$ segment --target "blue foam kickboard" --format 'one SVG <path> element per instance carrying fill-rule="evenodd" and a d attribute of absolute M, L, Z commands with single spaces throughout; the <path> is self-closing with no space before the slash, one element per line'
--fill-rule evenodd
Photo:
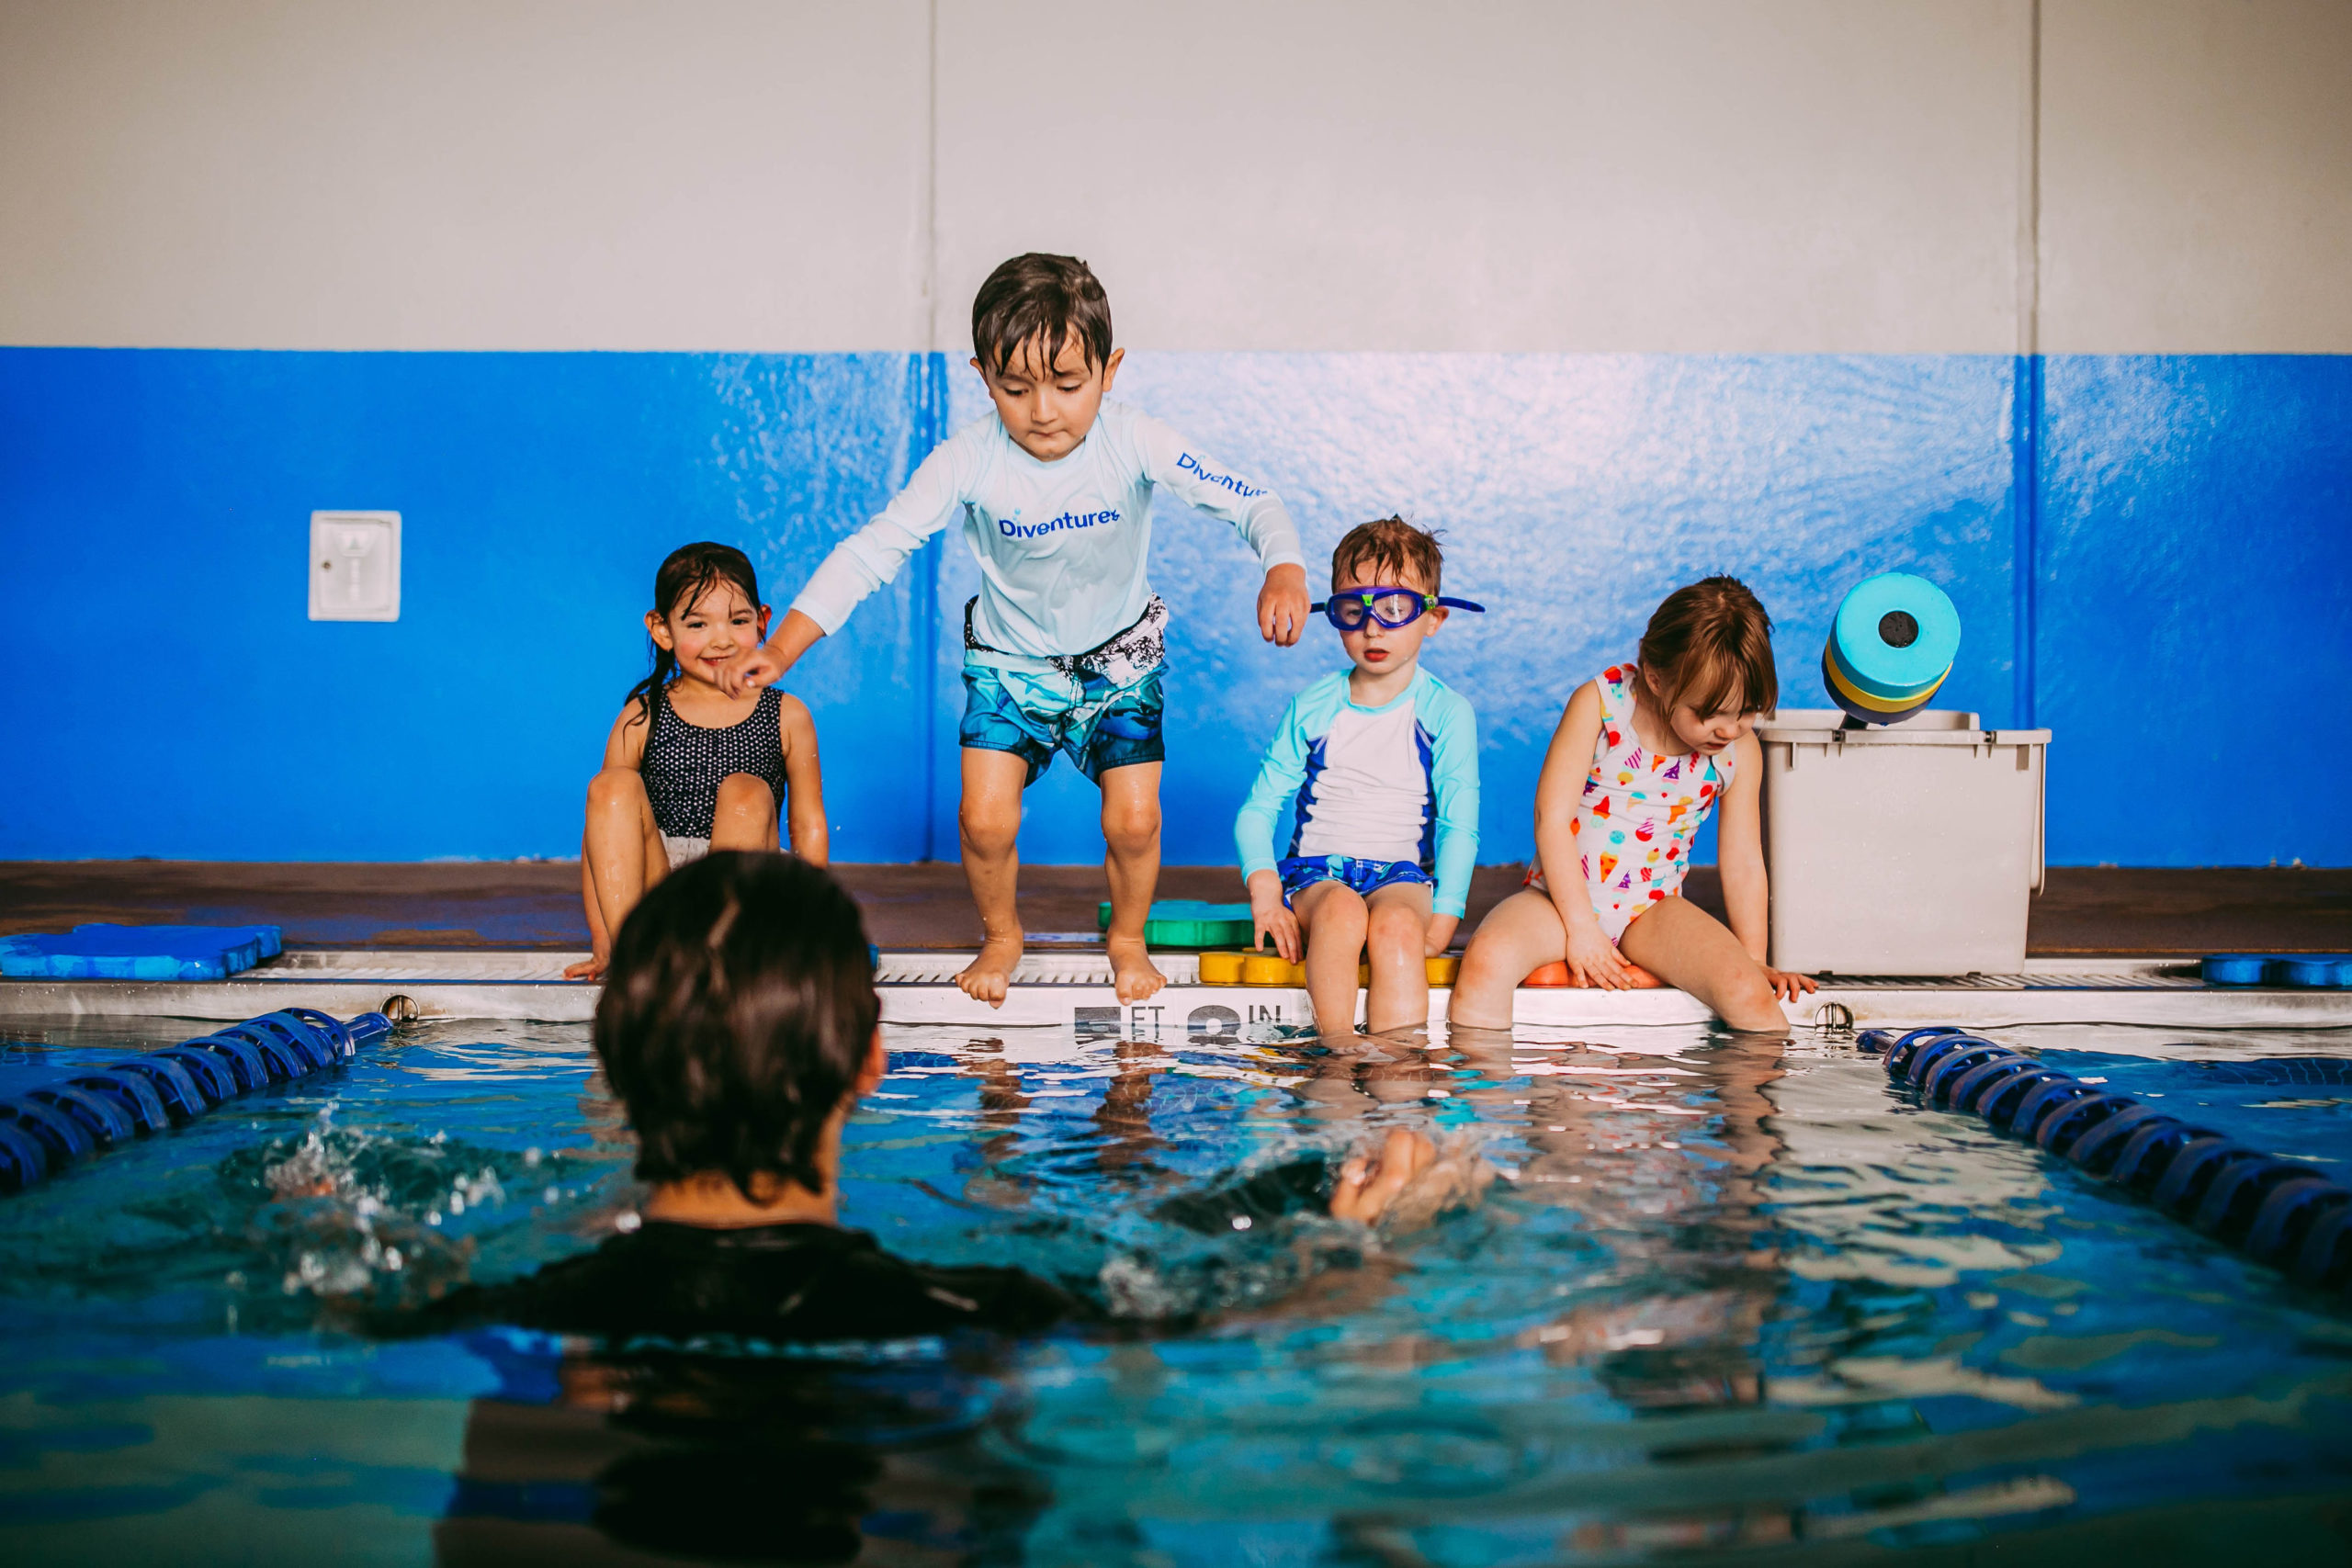
<path fill-rule="evenodd" d="M 2342 988 L 2352 985 L 2352 954 L 2297 954 L 2280 956 L 2271 961 L 2271 983 L 2290 987 L 2318 988 Z"/>
<path fill-rule="evenodd" d="M 2208 984 L 2240 986 L 2264 985 L 2304 988 L 2352 988 L 2352 954 L 2214 954 L 2202 960 L 2202 976 Z"/>
<path fill-rule="evenodd" d="M 10 978 L 171 980 L 220 979 L 250 967 L 280 950 L 281 933 L 277 926 L 215 927 L 86 925 L 69 934 L 37 933 L 0 939 L 0 976 Z"/>
<path fill-rule="evenodd" d="M 113 923 L 84 923 L 73 927 L 73 936 L 95 935 L 112 938 L 120 933 L 139 933 L 169 941 L 185 937 L 200 942 L 215 936 L 240 942 L 249 939 L 257 943 L 258 959 L 276 957 L 283 951 L 282 928 L 275 923 L 236 926 L 157 925 L 130 926 Z"/>

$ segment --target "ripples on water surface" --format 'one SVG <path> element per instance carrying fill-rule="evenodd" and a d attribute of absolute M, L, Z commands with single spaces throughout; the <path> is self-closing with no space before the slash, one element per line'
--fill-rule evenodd
<path fill-rule="evenodd" d="M 1014 1348 L 926 1345 L 724 1356 L 688 1347 L 595 1350 L 505 1332 L 379 1343 L 349 1332 L 354 1302 L 390 1307 L 459 1278 L 499 1279 L 592 1244 L 630 1213 L 627 1143 L 576 1028 L 420 1026 L 320 1082 L 251 1097 L 0 1204 L 0 1556 L 29 1561 L 612 1561 L 614 1550 L 886 1562 L 1511 1564 L 1701 1558 L 2082 1560 L 2217 1561 L 2258 1541 L 2267 1564 L 2352 1557 L 2352 1314 L 1971 1120 L 1902 1102 L 1875 1063 L 1834 1042 L 1758 1047 L 1700 1031 L 1639 1030 L 1484 1048 L 1367 1046 L 1356 1055 L 894 1028 L 891 1075 L 849 1130 L 844 1218 L 922 1261 L 1015 1263 L 1060 1279 L 1125 1321 Z M 2177 1037 L 2130 1030 L 2011 1030 L 2004 1038 L 2335 1175 L 2351 1148 L 2341 1086 L 2251 1082 L 2196 1061 L 2352 1052 L 2344 1034 Z M 1216 1189 L 1397 1122 L 1430 1130 L 1455 1156 L 1453 1206 L 1379 1236 L 1301 1215 L 1209 1234 L 1154 1216 L 1170 1197 Z M 0 1055 L 14 1069 L 117 1055 L 126 1036 L 61 1026 Z"/>

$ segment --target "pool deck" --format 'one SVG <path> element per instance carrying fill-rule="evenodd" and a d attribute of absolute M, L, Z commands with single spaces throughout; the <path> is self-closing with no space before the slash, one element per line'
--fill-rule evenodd
<path fill-rule="evenodd" d="M 297 1002 L 347 1015 L 401 997 L 424 1015 L 573 1021 L 590 1016 L 597 988 L 560 980 L 561 966 L 586 948 L 576 863 L 275 864 L 145 862 L 0 863 L 0 933 L 65 930 L 81 921 L 281 924 L 288 952 L 244 976 L 219 983 L 0 981 L 0 1016 L 170 1016 L 230 1021 Z M 2054 868 L 2030 915 L 2028 962 L 2018 975 L 1839 979 L 1788 1008 L 1793 1023 L 1868 1027 L 1953 1022 L 1979 1028 L 2041 1022 L 2109 1022 L 2211 1028 L 2352 1026 L 2352 993 L 2204 987 L 2185 961 L 2211 952 L 2352 952 L 2352 870 Z M 1217 1035 L 1305 1017 L 1305 993 L 1287 987 L 1202 987 L 1189 953 L 1162 955 L 1170 990 L 1137 1007 L 1117 1004 L 1093 930 L 1102 875 L 1095 867 L 1025 867 L 1023 905 L 1034 948 L 1002 1010 L 973 1004 L 944 984 L 979 935 L 956 865 L 840 865 L 882 949 L 885 1017 L 896 1021 L 998 1027 L 1057 1027 L 1136 1038 Z M 1520 1023 L 1560 1028 L 1703 1021 L 1705 1011 L 1680 992 L 1521 991 Z M 1236 901 L 1242 892 L 1232 867 L 1166 867 L 1160 896 Z M 1476 874 L 1466 928 L 1519 884 L 1517 867 L 1484 867 Z M 1720 914 L 1719 889 L 1710 868 L 1692 873 L 1690 895 Z"/>

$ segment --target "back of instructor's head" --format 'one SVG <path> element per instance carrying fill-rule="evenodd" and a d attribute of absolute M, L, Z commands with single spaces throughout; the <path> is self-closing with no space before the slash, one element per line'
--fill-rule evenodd
<path fill-rule="evenodd" d="M 878 1003 L 861 913 L 824 869 L 776 852 L 715 852 L 669 874 L 647 892 L 617 932 L 594 1023 L 594 1049 L 640 1143 L 636 1174 L 657 1182 L 722 1171 L 750 1198 L 757 1178 L 790 1180 L 815 1193 L 825 1186 L 815 1157 L 825 1123 L 851 1092 L 878 1025 Z"/>

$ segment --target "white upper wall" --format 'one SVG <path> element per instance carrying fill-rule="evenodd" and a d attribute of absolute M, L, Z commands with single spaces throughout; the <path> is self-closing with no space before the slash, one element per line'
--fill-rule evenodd
<path fill-rule="evenodd" d="M 2041 344 L 2052 353 L 2352 353 L 2352 0 L 2045 0 L 2043 20 Z"/>
<path fill-rule="evenodd" d="M 0 343 L 251 347 L 966 351 L 969 297 L 994 263 L 1028 248 L 1085 254 L 1112 288 L 1123 342 L 1167 349 L 2010 353 L 2026 341 L 2038 286 L 2040 345 L 2052 351 L 2352 350 L 2352 0 L 2042 0 L 2039 269 L 2030 245 L 2032 0 L 1109 0 L 1054 14 L 1002 0 L 0 0 Z"/>
<path fill-rule="evenodd" d="M 688 5 L 597 0 L 8 0 L 0 6 L 0 343 L 355 349 L 912 349 L 923 346 L 929 22 L 924 0 L 694 0 Z"/>
<path fill-rule="evenodd" d="M 1034 248 L 1084 254 L 1107 284 L 1123 340 L 1145 347 L 1351 350 L 2014 352 L 2027 8 L 2022 0 L 1773 0 L 1769 4 L 1543 0 L 1514 4 L 1112 0 L 1085 6 L 1069 28 L 1045 33 L 1023 0 L 948 0 L 940 6 L 939 232 L 943 348 L 968 344 L 952 310 L 1003 256 Z"/>

